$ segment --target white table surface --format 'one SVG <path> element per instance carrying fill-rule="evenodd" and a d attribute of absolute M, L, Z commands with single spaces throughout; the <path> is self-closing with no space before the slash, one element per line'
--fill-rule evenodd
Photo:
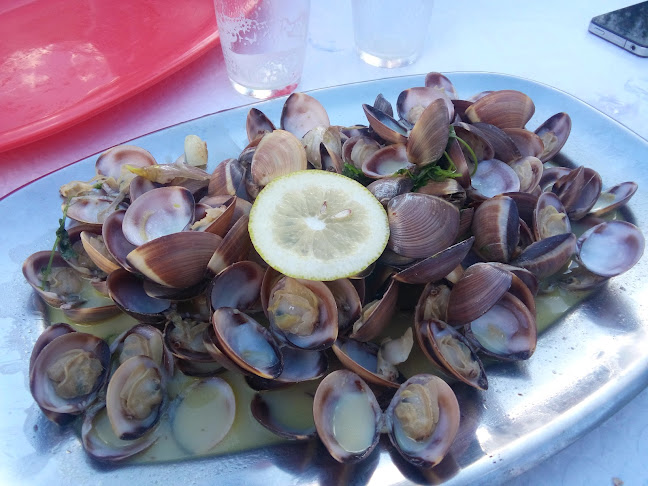
<path fill-rule="evenodd" d="M 520 76 L 550 85 L 580 98 L 648 139 L 648 58 L 640 58 L 588 33 L 589 20 L 594 16 L 633 3 L 622 0 L 575 2 L 548 0 L 541 2 L 452 0 L 436 0 L 424 53 L 418 61 L 410 66 L 393 69 L 374 68 L 361 62 L 354 52 L 350 2 L 343 0 L 312 0 L 311 31 L 300 91 L 372 79 L 434 71 L 486 71 Z M 67 130 L 0 155 L 0 163 L 6 175 L 12 172 L 12 178 L 0 177 L 0 198 L 32 179 L 121 142 L 192 118 L 256 101 L 236 93 L 227 82 L 221 51 L 218 46 L 180 71 L 116 106 Z M 555 456 L 511 481 L 508 485 L 611 485 L 616 478 L 627 485 L 648 485 L 648 388 L 607 421 Z"/>

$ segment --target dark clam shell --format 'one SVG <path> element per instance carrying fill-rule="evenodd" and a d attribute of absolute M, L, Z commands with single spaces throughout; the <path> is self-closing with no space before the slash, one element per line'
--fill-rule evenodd
<path fill-rule="evenodd" d="M 124 312 L 130 315 L 139 321 L 153 324 L 162 322 L 164 319 L 164 312 L 168 310 L 171 305 L 170 301 L 151 297 L 145 292 L 142 279 L 133 274 L 122 269 L 111 272 L 107 280 L 107 283 L 110 296 L 118 307 Z"/>
<path fill-rule="evenodd" d="M 562 148 L 568 139 L 571 129 L 571 118 L 566 113 L 562 112 L 554 115 L 547 120 L 539 127 L 534 132 L 541 138 L 544 147 L 542 153 L 538 156 L 543 163 L 552 159 Z"/>
<path fill-rule="evenodd" d="M 512 264 L 530 271 L 540 279 L 550 276 L 565 268 L 576 251 L 576 237 L 572 232 L 549 237 L 536 242 L 528 246 L 523 252 Z"/>
<path fill-rule="evenodd" d="M 486 263 L 476 263 L 468 268 L 460 280 L 453 286 L 448 304 L 447 317 L 447 322 L 455 326 L 469 323 L 486 313 L 502 296 L 511 287 L 512 276 L 510 272 Z"/>
<path fill-rule="evenodd" d="M 388 247 L 401 255 L 416 258 L 425 258 L 435 254 L 445 249 L 454 243 L 459 231 L 459 211 L 455 206 L 443 199 L 425 194 L 409 193 L 394 197 L 388 204 L 388 213 L 390 232 Z"/>
<path fill-rule="evenodd" d="M 412 265 L 398 273 L 394 277 L 394 279 L 405 283 L 414 284 L 425 284 L 436 281 L 444 277 L 460 264 L 472 247 L 475 239 L 473 236 L 468 239 L 458 243 L 434 255 Z"/>
<path fill-rule="evenodd" d="M 517 206 L 513 199 L 507 196 L 497 196 L 483 202 L 475 211 L 472 222 L 472 231 L 475 236 L 474 250 L 487 261 L 509 262 L 512 258 L 520 237 L 519 216 Z"/>
<path fill-rule="evenodd" d="M 502 90 L 489 93 L 475 101 L 471 106 L 466 109 L 466 115 L 472 123 L 479 122 L 483 122 L 491 124 L 503 129 L 506 128 L 523 128 L 531 118 L 535 111 L 535 107 L 533 101 L 526 94 L 513 90 Z"/>
<path fill-rule="evenodd" d="M 370 105 L 364 104 L 362 106 L 368 121 L 371 127 L 376 134 L 384 140 L 390 143 L 406 143 L 408 135 L 408 130 L 392 117 Z"/>

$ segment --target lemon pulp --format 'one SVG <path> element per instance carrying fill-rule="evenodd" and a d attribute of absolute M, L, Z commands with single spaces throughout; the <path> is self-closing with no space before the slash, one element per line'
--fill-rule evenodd
<path fill-rule="evenodd" d="M 389 229 L 386 212 L 378 200 L 363 186 L 350 178 L 330 172 L 317 170 L 306 170 L 292 173 L 274 180 L 262 190 L 253 205 L 250 215 L 249 228 L 250 236 L 256 250 L 267 263 L 280 272 L 291 277 L 325 281 L 348 277 L 362 271 L 379 257 L 386 245 L 389 237 Z"/>

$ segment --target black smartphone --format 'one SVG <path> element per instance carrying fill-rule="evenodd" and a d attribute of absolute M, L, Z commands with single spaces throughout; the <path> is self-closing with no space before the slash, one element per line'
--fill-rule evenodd
<path fill-rule="evenodd" d="M 648 0 L 641 3 L 607 13 L 595 17 L 591 20 L 588 31 L 641 57 L 648 57 Z"/>

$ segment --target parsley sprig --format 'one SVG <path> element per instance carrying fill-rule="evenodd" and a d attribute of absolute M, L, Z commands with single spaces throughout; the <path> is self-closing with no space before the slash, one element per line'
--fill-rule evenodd
<path fill-rule="evenodd" d="M 71 259 L 77 256 L 76 252 L 72 247 L 68 233 L 65 227 L 65 222 L 67 218 L 67 213 L 71 202 L 71 198 L 68 198 L 65 205 L 64 205 L 62 218 L 59 219 L 59 226 L 56 231 L 56 237 L 46 269 L 42 272 L 41 287 L 42 290 L 47 290 L 48 284 L 48 279 L 51 273 L 53 261 L 57 248 L 60 248 L 60 252 L 63 257 L 67 259 Z"/>
<path fill-rule="evenodd" d="M 353 165 L 345 162 L 343 169 L 342 175 L 350 178 L 355 180 L 365 186 L 372 182 L 362 171 Z"/>

